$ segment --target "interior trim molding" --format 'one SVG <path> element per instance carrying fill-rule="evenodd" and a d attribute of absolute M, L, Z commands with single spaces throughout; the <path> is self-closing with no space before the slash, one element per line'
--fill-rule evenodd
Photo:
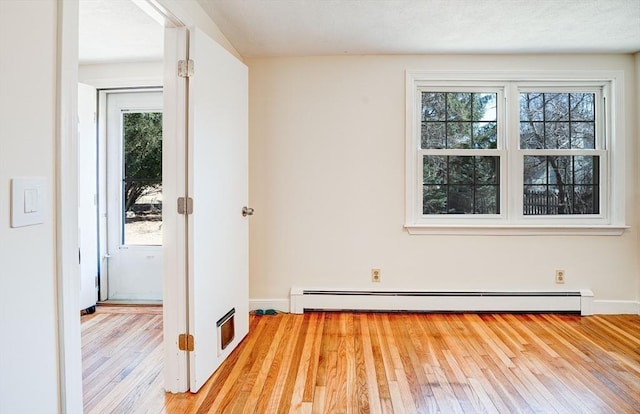
<path fill-rule="evenodd" d="M 593 303 L 594 314 L 627 314 L 640 315 L 640 301 L 611 300 L 594 300 Z"/>

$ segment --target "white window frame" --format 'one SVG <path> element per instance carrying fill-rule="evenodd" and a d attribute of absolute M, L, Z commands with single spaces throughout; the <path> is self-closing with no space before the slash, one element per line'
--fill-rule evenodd
<path fill-rule="evenodd" d="M 410 234 L 581 234 L 621 235 L 627 227 L 625 223 L 625 142 L 623 92 L 624 80 L 622 71 L 496 71 L 478 72 L 456 71 L 441 72 L 427 71 L 406 71 L 406 200 L 405 227 Z M 495 215 L 422 215 L 422 155 L 445 154 L 450 155 L 477 155 L 500 156 L 500 213 Z M 596 155 L 600 157 L 600 187 L 599 214 L 587 215 L 523 215 L 523 155 L 543 154 L 559 155 Z M 519 92 L 536 91 L 596 91 L 596 99 L 602 99 L 596 106 L 596 141 L 596 150 L 525 150 L 519 148 Z M 498 92 L 498 124 L 497 150 L 425 150 L 421 148 L 421 95 L 422 91 L 435 91 Z"/>

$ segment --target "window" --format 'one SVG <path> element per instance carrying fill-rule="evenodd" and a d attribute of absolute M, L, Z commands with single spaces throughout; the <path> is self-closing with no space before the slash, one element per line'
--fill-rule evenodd
<path fill-rule="evenodd" d="M 596 122 L 597 102 L 603 102 L 598 92 L 546 92 L 521 90 L 519 96 L 519 132 L 520 148 L 523 153 L 523 215 L 587 215 L 600 213 L 600 188 L 599 184 L 600 172 L 600 159 L 607 153 L 594 150 L 603 148 L 602 133 L 598 133 Z"/>
<path fill-rule="evenodd" d="M 500 210 L 500 154 L 497 150 L 497 100 L 498 92 L 438 91 L 431 90 L 421 90 L 421 149 L 423 178 L 422 205 L 422 214 L 427 215 L 452 214 L 498 214 Z"/>
<path fill-rule="evenodd" d="M 467 79 L 452 79 L 451 75 L 441 74 L 407 73 L 407 215 L 406 226 L 411 233 L 439 233 L 446 229 L 478 231 L 483 229 L 537 232 L 542 230 L 561 233 L 605 230 L 618 234 L 623 230 L 624 158 L 620 150 L 625 143 L 614 141 L 614 114 L 611 96 L 615 77 L 576 80 L 568 77 L 564 80 L 528 79 L 519 74 L 501 80 L 483 79 L 469 74 Z"/>
<path fill-rule="evenodd" d="M 122 222 L 121 241 L 122 245 L 162 245 L 162 112 L 133 111 L 126 109 L 121 112 L 122 120 L 122 154 L 121 158 L 123 163 L 122 194 Z"/>

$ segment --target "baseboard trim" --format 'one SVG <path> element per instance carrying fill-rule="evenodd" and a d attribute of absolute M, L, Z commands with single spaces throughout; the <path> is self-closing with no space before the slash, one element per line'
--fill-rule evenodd
<path fill-rule="evenodd" d="M 640 301 L 601 300 L 592 300 L 590 305 L 592 312 L 587 312 L 583 314 L 629 314 L 640 315 Z M 249 306 L 250 310 L 263 309 L 274 309 L 281 312 L 290 312 L 290 299 L 271 299 L 249 299 Z M 583 298 L 583 301 L 587 300 L 593 298 Z M 583 303 L 583 306 L 589 303 Z"/>
<path fill-rule="evenodd" d="M 259 309 L 272 309 L 276 310 L 280 312 L 289 312 L 290 307 L 290 303 L 289 299 L 249 299 L 249 309 L 252 311 Z"/>
<path fill-rule="evenodd" d="M 629 314 L 640 315 L 640 301 L 631 301 L 609 300 L 594 300 L 593 302 L 594 314 Z"/>

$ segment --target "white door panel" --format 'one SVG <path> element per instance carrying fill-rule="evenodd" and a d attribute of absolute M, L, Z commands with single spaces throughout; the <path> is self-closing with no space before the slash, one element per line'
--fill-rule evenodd
<path fill-rule="evenodd" d="M 190 353 L 190 391 L 196 392 L 248 332 L 248 218 L 242 216 L 242 207 L 248 205 L 248 71 L 245 65 L 196 28 L 190 32 L 190 57 L 194 62 L 194 75 L 189 78 L 189 90 L 188 191 L 193 200 L 193 214 L 189 216 L 188 230 L 189 250 L 189 326 L 195 342 L 195 350 Z M 216 323 L 234 309 L 235 334 L 232 341 L 222 350 L 220 333 Z"/>
<path fill-rule="evenodd" d="M 145 228 L 136 233 L 136 239 L 128 232 L 127 221 L 123 208 L 124 204 L 123 185 L 124 170 L 123 149 L 123 129 L 124 117 L 130 114 L 151 112 L 152 113 L 163 112 L 162 91 L 135 92 L 115 91 L 106 93 L 107 118 L 106 139 L 107 154 L 106 165 L 107 233 L 107 265 L 102 270 L 102 277 L 108 277 L 108 300 L 158 301 L 162 300 L 162 254 L 161 237 L 148 241 L 143 231 L 161 235 L 161 221 L 155 223 L 145 222 Z M 151 198 L 158 196 L 152 194 Z"/>
<path fill-rule="evenodd" d="M 97 93 L 94 87 L 84 84 L 78 84 L 78 208 L 80 275 L 80 310 L 94 307 L 97 301 L 98 245 L 97 200 L 97 137 L 96 132 Z"/>

